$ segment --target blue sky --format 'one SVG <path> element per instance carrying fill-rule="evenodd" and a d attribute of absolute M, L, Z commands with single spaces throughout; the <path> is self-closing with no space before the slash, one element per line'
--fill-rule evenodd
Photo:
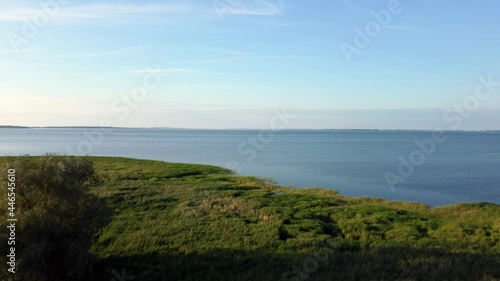
<path fill-rule="evenodd" d="M 116 126 L 215 128 L 266 128 L 276 109 L 285 108 L 295 116 L 288 128 L 465 129 L 500 129 L 500 88 L 476 105 L 459 126 L 443 118 L 443 112 L 468 99 L 480 83 L 479 76 L 500 82 L 500 39 L 499 2 L 494 0 L 467 1 L 393 0 L 374 1 L 348 0 L 262 0 L 170 1 L 105 0 L 101 1 L 53 0 L 41 1 L 54 5 L 43 8 L 39 1 L 0 1 L 0 99 L 0 124 L 29 125 L 97 125 L 104 119 L 111 119 Z M 146 99 L 130 104 L 126 116 L 117 112 L 117 102 L 141 84 L 145 75 L 154 75 L 161 78 L 157 88 L 148 92 Z M 368 37 L 370 42 L 347 59 L 341 46 L 347 44 L 356 48 L 357 29 L 364 30 L 372 23 L 379 24 L 380 30 Z M 391 16 L 385 23 L 375 21 L 374 13 Z M 28 23 L 35 26 L 35 32 L 26 33 Z M 391 12 L 390 5 L 397 5 L 399 13 Z"/>

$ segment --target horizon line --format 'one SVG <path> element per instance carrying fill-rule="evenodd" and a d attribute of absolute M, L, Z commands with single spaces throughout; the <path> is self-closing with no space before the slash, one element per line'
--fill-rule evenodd
<path fill-rule="evenodd" d="M 488 129 L 466 130 L 458 130 L 444 129 L 440 130 L 434 129 L 403 129 L 399 128 L 395 129 L 387 129 L 381 128 L 377 129 L 371 128 L 288 128 L 276 130 L 259 128 L 197 128 L 175 127 L 126 127 L 104 126 L 86 126 L 82 125 L 68 126 L 32 126 L 10 125 L 0 125 L 0 129 L 43 129 L 56 128 L 65 129 L 63 128 L 72 129 L 70 128 L 76 129 L 80 128 L 91 129 L 153 129 L 180 130 L 189 130 L 212 131 L 402 131 L 425 132 L 443 131 L 444 132 L 500 132 L 500 129 Z"/>

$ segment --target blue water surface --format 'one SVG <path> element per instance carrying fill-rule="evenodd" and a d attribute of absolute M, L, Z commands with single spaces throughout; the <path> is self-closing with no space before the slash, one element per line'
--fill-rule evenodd
<path fill-rule="evenodd" d="M 77 128 L 24 128 L 19 129 L 0 129 L 0 155 L 41 155 L 47 153 L 72 154 L 86 154 L 100 156 L 119 156 L 175 162 L 208 164 L 233 168 L 241 174 L 272 178 L 281 184 L 302 187 L 320 186 L 339 190 L 342 194 L 354 196 L 373 196 L 388 199 L 418 201 L 434 206 L 460 202 L 486 201 L 500 204 L 500 132 L 445 132 L 445 142 L 433 142 L 429 151 L 423 151 L 415 142 L 432 139 L 432 132 L 424 131 L 323 130 L 288 130 L 276 132 L 252 130 L 194 130 L 172 129 L 121 129 Z M 415 163 L 412 175 L 398 173 L 398 168 L 406 161 Z M 386 179 L 387 174 L 398 176 L 399 181 L 391 186 Z M 409 160 L 411 154 L 414 158 Z"/>

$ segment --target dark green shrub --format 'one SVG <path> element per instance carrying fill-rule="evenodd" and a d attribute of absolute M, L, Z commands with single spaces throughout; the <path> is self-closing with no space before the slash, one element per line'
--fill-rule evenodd
<path fill-rule="evenodd" d="M 5 176 L 0 176 L 0 184 L 6 187 L 6 174 L 8 169 L 16 169 L 16 214 L 17 222 L 16 229 L 17 273 L 5 276 L 0 279 L 19 280 L 53 281 L 62 280 L 88 280 L 92 278 L 92 257 L 87 253 L 97 229 L 105 224 L 108 212 L 104 204 L 88 192 L 89 185 L 97 180 L 92 161 L 86 157 L 67 157 L 52 155 L 47 155 L 40 158 L 23 157 L 17 158 L 10 158 L 1 165 L 1 172 L 5 171 Z M 6 196 L 0 196 L 0 206 L 7 206 Z M 2 222 L 4 222 L 6 213 L 2 213 Z M 5 256 L 2 252 L 2 264 Z M 0 235 L 6 235 L 3 230 Z"/>

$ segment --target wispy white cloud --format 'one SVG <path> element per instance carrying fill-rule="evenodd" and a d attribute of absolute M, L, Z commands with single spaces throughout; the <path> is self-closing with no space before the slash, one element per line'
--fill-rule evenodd
<path fill-rule="evenodd" d="M 80 58 L 99 57 L 114 56 L 119 55 L 126 54 L 131 52 L 140 50 L 142 48 L 138 46 L 132 46 L 130 47 L 124 48 L 105 51 L 92 52 L 82 53 L 59 54 L 55 55 L 50 55 L 50 57 L 55 58 Z"/>
<path fill-rule="evenodd" d="M 90 98 L 87 96 L 75 96 L 71 97 L 51 96 L 17 96 L 10 102 L 12 103 L 25 104 L 30 103 L 35 105 L 39 105 L 41 101 L 42 102 L 46 102 L 52 104 L 57 104 L 57 106 L 71 104 L 81 104 L 83 103 L 98 104 L 96 103 L 103 104 L 107 103 L 105 99 Z M 43 110 L 43 108 L 40 109 Z"/>
<path fill-rule="evenodd" d="M 226 90 L 241 90 L 241 88 L 239 87 L 229 85 L 219 84 L 195 84 L 189 83 L 191 84 L 170 84 L 166 86 L 169 88 L 180 88 L 199 89 L 207 89 Z"/>
<path fill-rule="evenodd" d="M 270 21 L 268 22 L 271 26 L 280 27 L 318 27 L 323 26 L 323 24 L 311 22 L 295 22 L 277 21 Z"/>
<path fill-rule="evenodd" d="M 355 1 L 353 0 L 340 0 L 339 2 L 346 8 L 344 9 L 351 10 L 355 10 L 360 11 L 365 10 L 360 7 L 359 3 L 355 3 Z M 313 0 L 308 0 L 311 1 Z M 358 2 L 357 0 L 356 2 Z"/>
<path fill-rule="evenodd" d="M 171 4 L 153 5 L 149 4 L 143 5 L 98 5 L 75 7 L 61 10 L 61 17 L 72 18 L 94 19 L 105 18 L 128 18 L 139 17 L 145 15 L 159 15 L 180 13 L 194 11 L 196 8 L 183 3 L 181 4 Z"/>
<path fill-rule="evenodd" d="M 228 15 L 235 15 L 258 16 L 273 16 L 282 15 L 284 12 L 284 3 L 280 0 L 276 1 L 264 0 L 255 0 L 251 1 L 242 1 L 240 5 L 230 5 L 228 0 L 228 4 L 223 8 L 223 14 Z"/>
<path fill-rule="evenodd" d="M 244 57 L 247 56 L 251 56 L 254 54 L 245 51 L 235 50 L 220 47 L 217 47 L 213 48 L 209 48 L 209 50 L 212 50 L 216 52 L 221 53 L 228 55 Z"/>
<path fill-rule="evenodd" d="M 80 21 L 119 20 L 126 20 L 123 22 L 132 22 L 129 20 L 148 19 L 157 18 L 165 19 L 164 15 L 187 14 L 197 14 L 204 18 L 208 15 L 214 13 L 214 7 L 210 5 L 194 4 L 181 1 L 166 3 L 157 3 L 153 4 L 149 3 L 135 4 L 126 3 L 108 4 L 104 3 L 100 4 L 74 5 L 62 5 L 56 10 L 50 11 L 50 16 L 51 20 L 62 21 Z M 273 3 L 269 0 L 262 0 L 242 1 L 242 3 L 237 5 L 225 4 L 226 0 L 220 0 L 224 2 L 223 13 L 230 15 L 239 15 L 270 16 L 282 14 L 284 9 L 281 0 L 272 0 L 279 2 Z M 30 6 L 20 4 L 15 7 L 2 8 L 0 11 L 0 21 L 21 22 L 31 18 L 35 15 L 48 13 L 42 7 Z"/>
<path fill-rule="evenodd" d="M 144 4 L 140 5 L 108 4 L 98 4 L 75 6 L 60 6 L 58 9 L 51 12 L 51 16 L 59 20 L 70 19 L 79 19 L 83 20 L 96 19 L 107 19 L 111 18 L 120 19 L 131 19 L 145 16 L 156 15 L 161 15 L 188 12 L 196 10 L 197 8 L 187 4 L 179 2 L 180 3 L 162 4 Z M 46 13 L 41 7 L 31 8 L 3 9 L 0 13 L 0 20 L 7 21 L 22 21 L 28 18 L 32 18 L 35 14 Z"/>
<path fill-rule="evenodd" d="M 34 52 L 40 49 L 36 48 L 28 48 L 26 49 L 21 49 L 17 50 L 13 49 L 1 50 L 0 48 L 0 54 L 1 54 L 8 53 L 6 54 L 15 53 L 29 53 Z"/>
<path fill-rule="evenodd" d="M 185 61 L 182 63 L 191 64 L 212 64 L 227 63 L 243 61 L 249 60 L 249 58 L 247 57 L 228 57 L 226 58 L 221 58 L 205 59 L 195 60 Z"/>
<path fill-rule="evenodd" d="M 285 54 L 277 55 L 244 55 L 236 56 L 236 53 L 235 56 L 231 56 L 224 58 L 203 59 L 195 60 L 185 61 L 181 63 L 188 64 L 214 64 L 233 63 L 249 61 L 255 62 L 256 61 L 284 60 L 289 60 L 310 59 L 320 57 L 315 55 L 283 55 Z"/>
<path fill-rule="evenodd" d="M 189 111 L 193 110 L 200 111 L 208 111 L 227 110 L 225 111 L 234 110 L 245 110 L 260 111 L 265 112 L 269 109 L 263 109 L 262 106 L 249 104 L 247 105 L 235 104 L 237 105 L 221 104 L 202 104 L 184 103 L 161 102 L 159 102 L 149 103 L 145 103 L 145 108 L 144 112 L 147 112 L 154 108 L 174 110 L 179 111 L 183 111 L 187 110 Z"/>
<path fill-rule="evenodd" d="M 264 58 L 267 60 L 294 60 L 307 59 L 311 59 L 321 57 L 317 55 L 274 55 Z"/>

